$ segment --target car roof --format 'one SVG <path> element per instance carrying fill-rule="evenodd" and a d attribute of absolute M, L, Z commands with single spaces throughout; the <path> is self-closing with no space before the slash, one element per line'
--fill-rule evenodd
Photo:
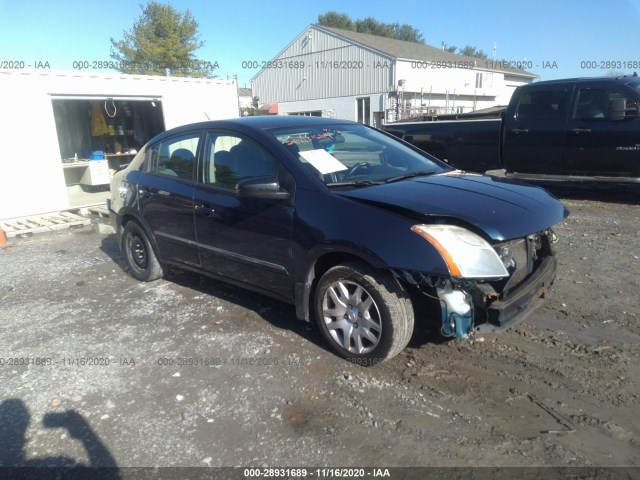
<path fill-rule="evenodd" d="M 244 117 L 228 120 L 230 122 L 262 129 L 280 128 L 284 127 L 311 126 L 316 126 L 329 125 L 338 123 L 343 124 L 347 123 L 351 124 L 356 123 L 348 120 L 291 115 L 269 115 L 265 116 L 256 116 Z"/>
<path fill-rule="evenodd" d="M 268 115 L 266 116 L 253 116 L 203 122 L 189 124 L 174 128 L 160 134 L 157 138 L 168 134 L 172 135 L 196 129 L 235 128 L 240 129 L 267 130 L 275 128 L 326 126 L 340 124 L 351 124 L 355 125 L 356 123 L 348 120 L 338 119 L 332 119 L 317 117 L 308 117 L 292 115 Z"/>

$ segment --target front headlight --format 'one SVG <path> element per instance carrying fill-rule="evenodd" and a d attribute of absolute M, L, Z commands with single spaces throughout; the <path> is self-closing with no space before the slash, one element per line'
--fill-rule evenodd
<path fill-rule="evenodd" d="M 451 275 L 456 278 L 500 278 L 510 276 L 497 254 L 488 242 L 479 236 L 461 227 L 450 225 L 415 225 L 410 229 L 425 239 L 439 252 L 446 264 Z"/>

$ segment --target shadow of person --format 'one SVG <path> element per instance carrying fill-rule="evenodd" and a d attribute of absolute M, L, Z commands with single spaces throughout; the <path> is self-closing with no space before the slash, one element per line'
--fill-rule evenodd
<path fill-rule="evenodd" d="M 10 479 L 16 478 L 45 480 L 50 479 L 69 479 L 96 478 L 112 480 L 120 480 L 121 476 L 115 460 L 83 417 L 74 410 L 44 414 L 43 422 L 44 428 L 64 428 L 71 438 L 82 442 L 89 460 L 88 466 L 73 458 L 60 456 L 27 459 L 24 452 L 26 431 L 30 422 L 30 414 L 22 399 L 7 399 L 0 404 L 0 477 Z"/>

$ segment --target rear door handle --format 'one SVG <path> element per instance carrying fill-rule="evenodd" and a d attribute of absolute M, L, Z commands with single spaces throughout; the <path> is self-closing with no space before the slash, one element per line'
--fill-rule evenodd
<path fill-rule="evenodd" d="M 511 132 L 515 134 L 528 133 L 529 131 L 528 129 L 524 128 L 515 128 L 511 129 Z"/>
<path fill-rule="evenodd" d="M 590 133 L 592 130 L 588 128 L 575 128 L 570 130 L 571 132 L 576 134 L 585 133 Z"/>
<path fill-rule="evenodd" d="M 211 216 L 214 212 L 215 210 L 204 204 L 199 204 L 194 206 L 194 210 L 199 214 L 206 216 Z"/>

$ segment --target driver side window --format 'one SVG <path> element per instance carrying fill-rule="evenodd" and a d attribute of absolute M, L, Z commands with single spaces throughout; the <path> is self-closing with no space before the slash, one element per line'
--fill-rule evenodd
<path fill-rule="evenodd" d="M 574 119 L 590 121 L 595 120 L 603 120 L 609 118 L 609 109 L 610 103 L 614 100 L 623 100 L 625 105 L 630 109 L 637 108 L 634 100 L 615 90 L 611 90 L 602 88 L 582 88 L 579 92 Z"/>
<path fill-rule="evenodd" d="M 234 189 L 238 182 L 245 179 L 257 177 L 268 177 L 277 178 L 277 169 L 276 162 L 269 152 L 254 141 L 248 138 L 232 135 L 212 133 L 208 135 L 205 152 L 204 183 L 227 189 Z"/>

